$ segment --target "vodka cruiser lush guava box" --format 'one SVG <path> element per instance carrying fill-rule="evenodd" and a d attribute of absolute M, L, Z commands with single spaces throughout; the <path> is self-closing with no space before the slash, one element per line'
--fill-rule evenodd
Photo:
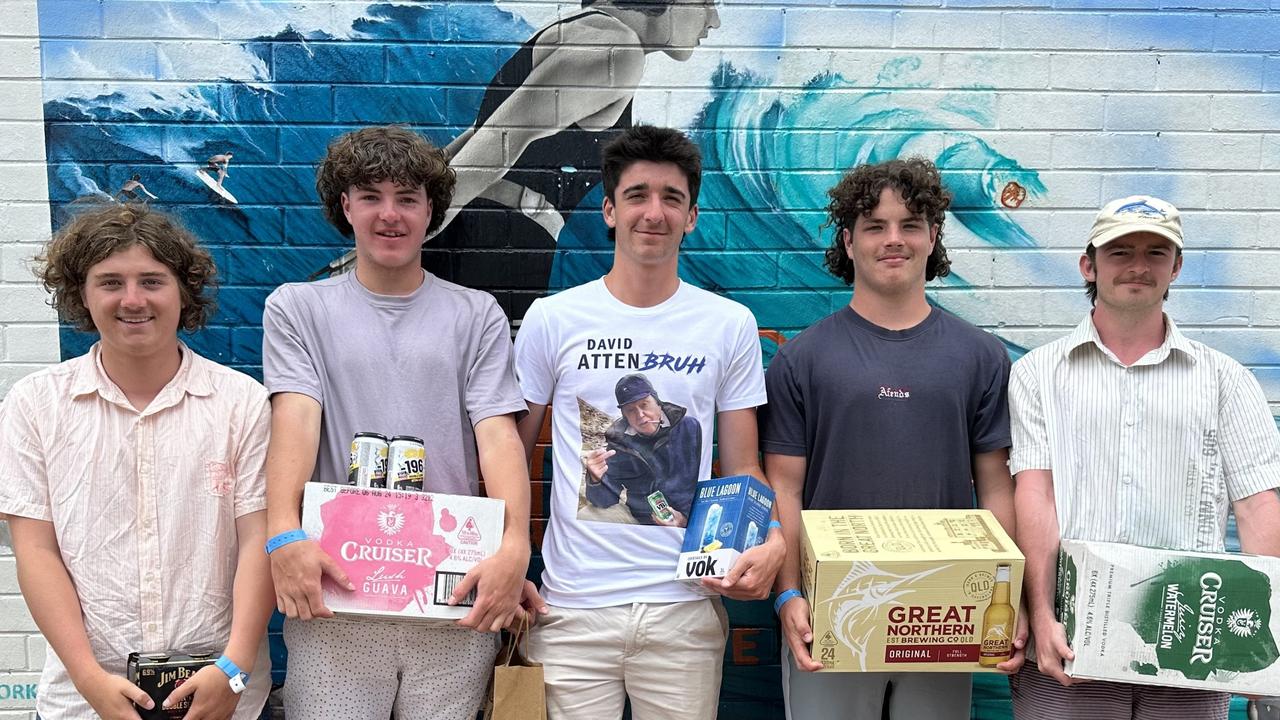
<path fill-rule="evenodd" d="M 812 656 L 828 671 L 876 672 L 903 671 L 972 672 L 994 670 L 994 666 L 1009 657 L 1021 590 L 1024 558 L 991 513 L 983 510 L 809 510 L 803 512 L 802 565 L 804 594 L 810 605 L 813 635 Z"/>
<path fill-rule="evenodd" d="M 1076 658 L 1064 668 L 1073 677 L 1214 690 L 1244 694 L 1274 694 L 1280 691 L 1280 665 L 1276 639 L 1280 632 L 1280 559 L 1274 557 L 1161 550 L 1111 543 L 1063 540 L 1060 546 L 1057 608 Z"/>
<path fill-rule="evenodd" d="M 697 486 L 677 567 L 676 579 L 697 588 L 703 578 L 721 578 L 726 575 L 743 552 L 766 541 L 775 493 L 755 477 L 743 475 L 700 481 Z M 661 508 L 654 508 L 657 515 Z"/>
<path fill-rule="evenodd" d="M 474 595 L 455 606 L 448 605 L 450 595 L 469 569 L 499 549 L 504 523 L 504 502 L 496 499 L 308 482 L 304 490 L 302 528 L 345 571 L 356 590 L 347 591 L 325 576 L 322 587 L 324 604 L 338 615 L 447 623 L 465 616 L 473 603 Z"/>

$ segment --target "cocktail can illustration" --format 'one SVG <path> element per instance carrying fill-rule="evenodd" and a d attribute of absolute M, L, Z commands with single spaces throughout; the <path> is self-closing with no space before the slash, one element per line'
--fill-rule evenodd
<path fill-rule="evenodd" d="M 764 541 L 761 530 L 769 525 L 774 499 L 774 492 L 755 477 L 745 476 L 713 478 L 698 483 L 676 572 L 676 579 L 701 592 L 706 592 L 701 585 L 702 578 L 720 578 L 727 574 L 740 555 L 752 546 Z"/>
<path fill-rule="evenodd" d="M 1057 608 L 1076 658 L 1064 667 L 1072 677 L 1142 684 L 1192 688 L 1244 694 L 1273 695 L 1280 691 L 1280 591 L 1280 558 L 1226 553 L 1181 552 L 1107 543 L 1063 539 L 1060 544 Z"/>
<path fill-rule="evenodd" d="M 1024 558 L 990 512 L 983 510 L 811 510 L 802 512 L 802 591 L 809 604 L 813 634 L 812 656 L 828 671 L 869 672 L 969 672 L 996 671 L 995 665 L 1006 658 L 1020 596 Z"/>

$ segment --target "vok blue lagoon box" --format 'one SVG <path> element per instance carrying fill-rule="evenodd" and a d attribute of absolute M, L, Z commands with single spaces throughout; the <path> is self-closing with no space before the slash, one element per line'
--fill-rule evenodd
<path fill-rule="evenodd" d="M 723 578 L 745 551 L 764 542 L 768 534 L 775 492 L 753 476 L 741 475 L 722 478 L 712 478 L 698 483 L 677 568 L 676 580 L 698 586 L 703 578 Z"/>

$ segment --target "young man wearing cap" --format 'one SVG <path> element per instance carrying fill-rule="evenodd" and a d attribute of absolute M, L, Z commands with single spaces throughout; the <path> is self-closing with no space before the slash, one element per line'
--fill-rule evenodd
<path fill-rule="evenodd" d="M 718 424 L 720 473 L 763 476 L 758 460 L 755 408 L 766 401 L 757 326 L 746 307 L 682 282 L 677 273 L 681 242 L 696 226 L 701 164 L 699 149 L 677 130 L 641 126 L 628 130 L 603 150 L 604 217 L 615 243 L 613 265 L 605 277 L 535 302 L 526 314 L 516 341 L 517 375 L 531 411 L 519 427 L 529 453 L 551 405 L 554 463 L 550 522 L 543 541 L 543 598 L 528 597 L 542 611 L 530 636 L 529 656 L 544 665 L 549 716 L 561 720 L 620 718 L 628 696 L 636 720 L 703 719 L 716 716 L 727 621 L 720 599 L 706 597 L 674 581 L 683 532 L 665 517 L 686 515 L 696 481 L 711 476 L 713 428 Z M 712 589 L 734 598 L 764 598 L 783 553 L 780 533 L 773 529 L 766 542 L 743 555 L 723 581 L 703 581 Z"/>
<path fill-rule="evenodd" d="M 1063 671 L 1063 659 L 1073 657 L 1053 608 L 1058 542 L 1063 537 L 1183 550 L 1223 552 L 1228 510 L 1235 513 L 1244 552 L 1280 555 L 1280 437 L 1257 380 L 1236 361 L 1184 336 L 1162 310 L 1170 286 L 1182 267 L 1183 234 L 1178 210 L 1166 201 L 1147 196 L 1133 196 L 1109 202 L 1098 215 L 1079 265 L 1093 309 L 1070 335 L 1031 351 L 1014 365 L 1009 385 L 1014 439 L 1011 467 L 1016 477 L 1017 541 L 1026 558 L 1025 594 L 1031 616 L 1034 657 L 1011 682 L 1016 717 L 1020 720 L 1181 717 L 1208 720 L 1227 718 L 1229 695 L 1199 690 L 1071 680 Z"/>
<path fill-rule="evenodd" d="M 789 720 L 832 718 L 833 707 L 854 720 L 969 719 L 971 679 L 968 673 L 817 673 L 823 666 L 811 656 L 810 605 L 801 594 L 800 515 L 802 509 L 885 508 L 972 508 L 975 498 L 1012 533 L 1014 488 L 1005 463 L 1010 442 L 1006 393 L 1009 358 L 999 339 L 927 302 L 926 281 L 948 275 L 950 263 L 943 241 L 945 213 L 952 198 L 933 163 L 913 158 L 860 166 L 847 173 L 831 191 L 828 212 L 836 231 L 826 254 L 827 270 L 853 287 L 851 302 L 782 346 L 769 367 L 767 384 L 770 401 L 763 414 L 762 439 L 767 473 L 777 488 L 779 514 L 787 538 L 788 558 L 778 575 L 776 607 L 782 624 L 784 693 Z M 1019 668 L 1025 626 L 1020 616 L 1014 640 L 1017 654 L 999 667 L 1007 672 Z"/>

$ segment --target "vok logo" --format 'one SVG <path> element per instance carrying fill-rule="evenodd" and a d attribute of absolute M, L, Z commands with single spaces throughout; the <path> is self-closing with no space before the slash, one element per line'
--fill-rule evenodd
<path fill-rule="evenodd" d="M 1248 566 L 1243 561 L 1200 558 L 1184 558 L 1170 563 L 1160 574 L 1140 584 L 1144 586 L 1141 597 L 1134 607 L 1133 626 L 1140 636 L 1154 647 L 1159 667 L 1139 666 L 1139 673 L 1154 674 L 1160 669 L 1176 670 L 1189 678 L 1204 680 L 1214 671 L 1255 672 L 1271 666 L 1280 656 L 1270 625 L 1271 586 L 1267 575 Z"/>
<path fill-rule="evenodd" d="M 704 577 L 718 575 L 717 559 L 713 556 L 708 554 L 706 555 L 699 555 L 688 558 L 685 563 L 685 575 L 688 577 Z"/>

